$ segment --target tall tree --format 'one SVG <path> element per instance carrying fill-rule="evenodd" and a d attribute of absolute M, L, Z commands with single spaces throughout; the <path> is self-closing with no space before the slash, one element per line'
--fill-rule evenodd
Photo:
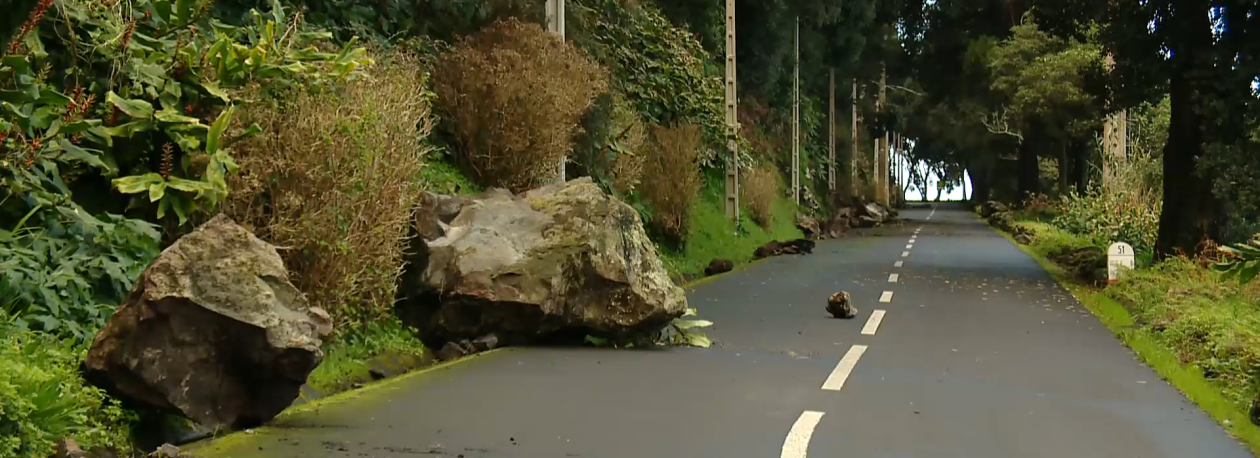
<path fill-rule="evenodd" d="M 1246 142 L 1245 115 L 1256 104 L 1252 86 L 1256 76 L 1256 41 L 1260 32 L 1260 6 L 1253 1 L 1233 0 L 1149 0 L 1144 2 L 1115 2 L 1111 5 L 1106 37 L 1116 57 L 1115 85 L 1129 107 L 1151 100 L 1166 89 L 1172 105 L 1167 141 L 1163 150 L 1163 212 L 1160 219 L 1156 256 L 1161 259 L 1179 253 L 1193 253 L 1206 239 L 1219 239 L 1222 234 L 1223 204 L 1212 187 L 1216 172 L 1203 164 L 1211 143 L 1227 149 Z"/>

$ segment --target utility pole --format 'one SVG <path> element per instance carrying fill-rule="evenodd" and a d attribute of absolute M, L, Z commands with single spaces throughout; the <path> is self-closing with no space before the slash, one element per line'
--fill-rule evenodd
<path fill-rule="evenodd" d="M 800 67 L 799 44 L 799 18 L 797 16 L 794 37 L 794 78 L 793 99 L 792 150 L 791 173 L 792 171 L 791 183 L 794 201 L 798 204 L 800 203 L 799 162 L 800 152 L 799 133 L 800 129 L 799 84 L 799 71 Z"/>
<path fill-rule="evenodd" d="M 548 31 L 559 35 L 561 41 L 565 41 L 565 0 L 546 0 L 545 7 L 545 12 Z M 566 157 L 561 157 L 558 166 L 558 179 L 560 183 L 566 182 Z"/>
<path fill-rule="evenodd" d="M 877 189 L 878 193 L 876 200 L 886 206 L 889 204 L 888 180 L 889 172 L 888 173 L 889 162 L 888 152 L 889 144 L 889 134 L 885 126 L 882 145 L 882 148 L 877 151 L 878 157 L 878 172 L 879 180 Z M 881 118 L 881 123 L 886 118 L 887 108 L 886 91 L 887 93 L 887 79 L 886 66 L 881 63 L 881 78 L 879 92 L 879 111 Z"/>
<path fill-rule="evenodd" d="M 851 133 L 850 174 L 850 197 L 857 197 L 859 188 L 858 179 L 859 136 L 858 133 L 858 98 L 857 79 L 855 76 L 852 85 L 851 103 L 852 101 Z"/>
<path fill-rule="evenodd" d="M 829 68 L 829 105 L 828 128 L 828 145 L 829 151 L 828 174 L 828 189 L 832 194 L 836 189 L 836 182 L 835 171 L 836 167 L 835 134 L 835 118 L 836 114 L 835 99 L 835 73 L 834 68 Z"/>
<path fill-rule="evenodd" d="M 736 80 L 736 37 L 735 0 L 726 0 L 726 25 L 725 100 L 726 104 L 725 117 L 727 128 L 727 145 L 731 155 L 727 166 L 725 191 L 726 195 L 726 216 L 738 223 L 739 219 L 739 157 Z"/>

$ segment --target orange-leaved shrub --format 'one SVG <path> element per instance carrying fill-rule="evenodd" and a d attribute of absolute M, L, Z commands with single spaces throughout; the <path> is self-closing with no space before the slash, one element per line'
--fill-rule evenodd
<path fill-rule="evenodd" d="M 651 228 L 672 243 L 679 243 L 686 237 L 689 227 L 689 216 L 692 203 L 702 185 L 702 180 L 697 162 L 703 143 L 703 133 L 699 126 L 692 124 L 684 124 L 679 126 L 667 127 L 656 125 L 651 126 L 651 140 L 646 148 L 639 191 L 641 197 L 652 208 Z"/>
<path fill-rule="evenodd" d="M 778 173 L 772 164 L 764 163 L 751 170 L 745 171 L 740 189 L 743 201 L 749 209 L 752 219 L 763 228 L 770 229 L 773 219 L 773 204 L 780 195 L 781 189 L 781 182 Z"/>
<path fill-rule="evenodd" d="M 259 123 L 264 132 L 232 146 L 242 172 L 230 181 L 231 192 L 222 210 L 261 238 L 277 246 L 296 286 L 307 295 L 312 304 L 330 312 L 337 326 L 351 327 L 389 317 L 397 283 L 403 264 L 403 249 L 411 212 L 422 186 L 419 177 L 427 148 L 425 140 L 432 128 L 431 94 L 426 87 L 426 78 L 416 57 L 396 54 L 379 65 L 366 78 L 326 92 L 304 92 L 270 105 L 261 103 L 242 111 L 241 126 Z"/>
<path fill-rule="evenodd" d="M 438 97 L 436 105 L 448 131 L 452 134 L 457 155 L 467 174 L 482 185 L 504 187 L 517 193 L 555 178 L 560 163 L 572 150 L 575 135 L 581 131 L 580 120 L 597 95 L 607 90 L 609 74 L 583 52 L 536 25 L 509 19 L 495 23 L 460 41 L 441 58 L 434 73 L 434 87 Z"/>

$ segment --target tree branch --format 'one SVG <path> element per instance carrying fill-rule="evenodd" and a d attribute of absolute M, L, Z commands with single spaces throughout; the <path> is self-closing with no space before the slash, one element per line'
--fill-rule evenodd
<path fill-rule="evenodd" d="M 1010 126 L 1009 117 L 1009 109 L 1004 107 L 1001 112 L 994 112 L 982 118 L 982 122 L 986 128 L 991 133 L 1001 135 L 1005 135 L 1014 137 L 1022 144 L 1024 137 L 1018 129 L 1014 129 Z"/>

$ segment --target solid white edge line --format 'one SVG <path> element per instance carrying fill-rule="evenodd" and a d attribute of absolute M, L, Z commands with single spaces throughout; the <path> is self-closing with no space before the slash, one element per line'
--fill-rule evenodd
<path fill-rule="evenodd" d="M 903 267 L 904 263 L 904 261 L 896 261 L 894 265 L 894 267 L 901 268 L 899 267 Z"/>
<path fill-rule="evenodd" d="M 861 345 L 853 345 L 837 365 L 823 385 L 821 389 L 832 391 L 840 391 L 843 387 L 854 368 L 861 357 L 867 349 L 867 346 Z"/>
<path fill-rule="evenodd" d="M 891 291 L 884 291 L 881 295 L 879 302 L 883 303 L 887 303 L 891 302 L 893 296 L 893 292 Z"/>
<path fill-rule="evenodd" d="M 782 446 L 780 458 L 805 458 L 807 455 L 809 443 L 814 431 L 824 414 L 824 412 L 811 411 L 804 411 L 798 418 L 791 428 Z"/>
<path fill-rule="evenodd" d="M 872 336 L 875 335 L 887 311 L 878 309 L 873 311 L 871 315 L 861 331 L 862 335 Z"/>
<path fill-rule="evenodd" d="M 898 282 L 899 278 L 899 274 L 895 273 L 893 273 L 889 275 L 888 282 L 893 283 L 894 283 Z"/>

